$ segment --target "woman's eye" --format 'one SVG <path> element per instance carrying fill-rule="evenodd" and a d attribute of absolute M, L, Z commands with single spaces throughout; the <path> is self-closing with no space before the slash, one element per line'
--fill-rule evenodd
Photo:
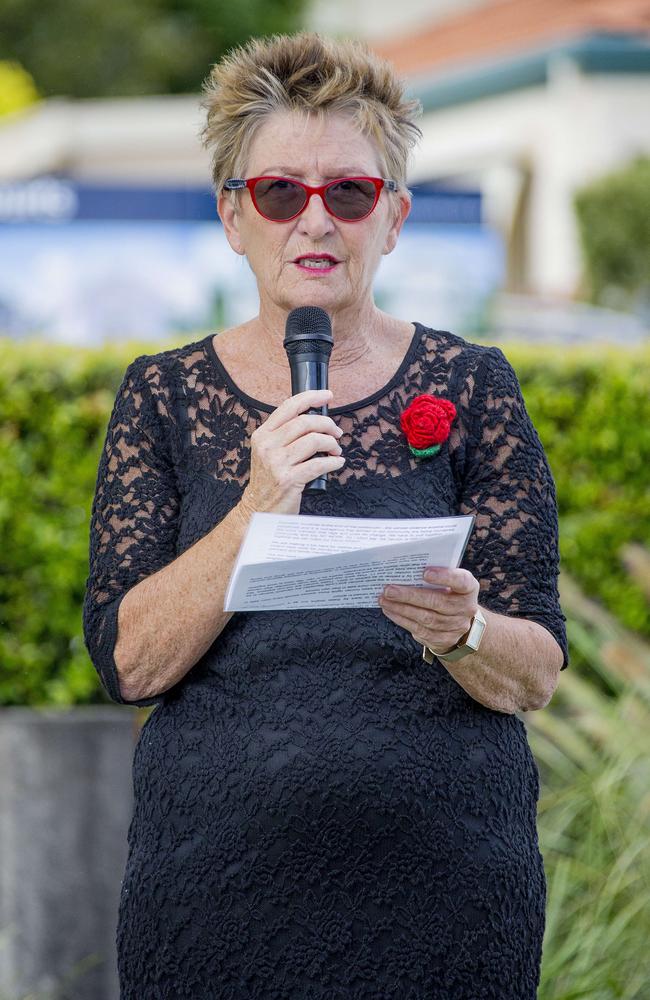
<path fill-rule="evenodd" d="M 347 180 L 336 183 L 332 190 L 337 193 L 345 193 L 345 194 L 358 191 L 359 190 L 359 186 L 356 182 Z"/>

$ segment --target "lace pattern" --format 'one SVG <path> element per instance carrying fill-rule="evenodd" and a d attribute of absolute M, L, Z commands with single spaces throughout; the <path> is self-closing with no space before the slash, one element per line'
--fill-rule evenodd
<path fill-rule="evenodd" d="M 132 704 L 157 704 L 138 734 L 133 761 L 134 806 L 116 931 L 121 1000 L 534 1000 L 539 982 L 546 886 L 535 826 L 539 776 L 518 715 L 494 711 L 473 700 L 438 661 L 427 665 L 411 635 L 373 608 L 235 614 L 203 657 L 170 690 Z M 477 521 L 462 562 L 481 580 L 480 603 L 497 612 L 541 621 L 568 654 L 557 590 L 557 515 L 553 481 L 539 440 L 526 412 L 514 372 L 501 351 L 418 325 L 404 363 L 386 386 L 371 397 L 330 411 L 342 428 L 346 466 L 330 477 L 325 496 L 303 495 L 301 512 L 347 516 L 420 517 L 472 512 Z M 171 562 L 215 526 L 237 502 L 249 476 L 249 436 L 272 408 L 242 395 L 223 372 L 207 339 L 180 348 L 137 358 L 128 366 L 115 400 L 99 465 L 90 529 L 90 569 L 84 603 L 84 636 L 108 696 L 122 704 L 113 655 L 120 601 L 133 585 Z M 418 463 L 399 429 L 399 414 L 421 392 L 453 399 L 459 413 L 438 455 Z"/>
<path fill-rule="evenodd" d="M 514 370 L 499 348 L 472 344 L 453 334 L 424 328 L 419 323 L 401 368 L 382 390 L 350 407 L 334 407 L 329 411 L 344 432 L 340 442 L 346 457 L 345 467 L 330 475 L 326 497 L 304 496 L 301 511 L 350 516 L 435 516 L 442 500 L 445 513 L 475 513 L 476 523 L 462 562 L 481 582 L 479 602 L 494 612 L 539 621 L 563 648 L 563 670 L 568 664 L 568 646 L 557 586 L 559 561 L 556 488 L 540 440 L 527 412 Z M 213 349 L 210 337 L 154 356 L 141 355 L 128 366 L 118 391 L 100 460 L 91 517 L 89 570 L 83 612 L 85 643 L 111 700 L 122 703 L 113 656 L 117 635 L 117 611 L 124 594 L 139 581 L 164 567 L 218 523 L 239 499 L 249 479 L 249 436 L 274 408 L 235 391 Z M 410 453 L 399 425 L 399 416 L 413 398 L 425 392 L 454 400 L 459 414 L 443 450 L 426 465 Z M 210 521 L 183 515 L 184 505 L 206 479 L 210 485 Z M 431 510 L 426 515 L 412 488 L 415 481 L 430 480 Z M 382 500 L 382 485 L 390 479 L 400 504 Z M 352 481 L 366 487 L 354 492 L 344 490 Z M 158 697 L 130 703 L 156 704 Z"/>

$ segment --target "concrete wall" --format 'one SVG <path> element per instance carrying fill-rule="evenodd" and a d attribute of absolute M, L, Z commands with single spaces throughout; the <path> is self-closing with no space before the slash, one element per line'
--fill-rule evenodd
<path fill-rule="evenodd" d="M 118 901 L 127 852 L 126 838 L 132 810 L 131 770 L 138 712 L 128 708 L 97 706 L 62 711 L 0 708 L 0 1000 L 21 1000 L 36 993 L 39 1000 L 119 1000 L 115 944 Z"/>

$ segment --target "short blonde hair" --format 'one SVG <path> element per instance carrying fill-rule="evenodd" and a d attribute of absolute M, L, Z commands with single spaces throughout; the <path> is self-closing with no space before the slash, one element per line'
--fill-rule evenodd
<path fill-rule="evenodd" d="M 348 113 L 362 133 L 375 140 L 384 176 L 395 180 L 405 192 L 409 154 L 423 134 L 413 119 L 423 111 L 420 100 L 405 97 L 405 83 L 396 77 L 390 63 L 373 53 L 366 44 L 355 40 L 334 40 L 315 33 L 299 33 L 252 39 L 231 51 L 213 66 L 202 87 L 203 97 L 200 106 L 207 111 L 207 121 L 200 133 L 201 142 L 211 154 L 212 183 L 218 197 L 227 178 L 245 176 L 248 154 L 254 135 L 267 116 L 277 111 L 298 111 L 323 117 L 328 113 Z"/>

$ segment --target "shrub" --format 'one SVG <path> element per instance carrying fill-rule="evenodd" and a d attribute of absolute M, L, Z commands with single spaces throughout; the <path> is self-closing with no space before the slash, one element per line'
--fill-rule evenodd
<path fill-rule="evenodd" d="M 599 605 L 587 598 L 565 573 L 560 598 L 569 618 L 571 647 L 581 649 L 591 668 L 586 677 L 570 669 L 564 673 L 548 710 L 525 714 L 529 741 L 540 771 L 541 789 L 538 812 L 540 846 L 547 874 L 547 909 L 539 1000 L 644 1000 L 650 980 L 650 958 L 646 944 L 650 935 L 650 910 L 647 905 L 647 880 L 650 869 L 650 841 L 647 834 L 650 778 L 650 646 L 627 631 Z M 589 682 L 595 674 L 603 681 L 602 687 Z"/>

